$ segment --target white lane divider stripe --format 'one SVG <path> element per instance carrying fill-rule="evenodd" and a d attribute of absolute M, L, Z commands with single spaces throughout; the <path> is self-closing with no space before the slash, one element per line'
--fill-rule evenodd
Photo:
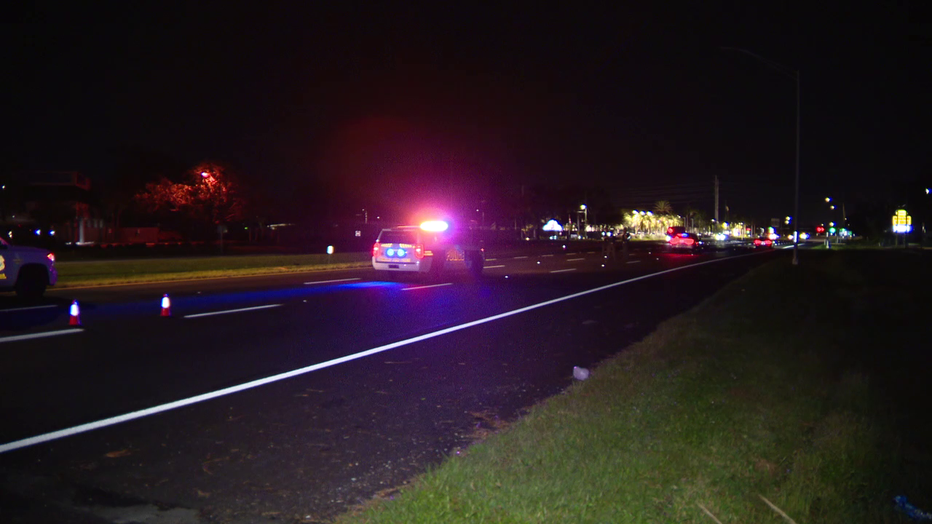
<path fill-rule="evenodd" d="M 402 289 L 402 291 L 416 290 L 423 289 L 439 287 L 448 286 L 453 284 L 451 283 L 441 283 L 443 284 L 438 284 L 421 286 L 407 287 Z"/>
<path fill-rule="evenodd" d="M 642 262 L 639 260 L 634 260 L 632 261 L 628 261 L 627 264 L 631 264 L 640 263 Z"/>
<path fill-rule="evenodd" d="M 9 309 L 0 310 L 0 313 L 17 312 L 23 311 L 40 309 L 55 308 L 60 306 L 54 305 L 45 305 L 41 306 L 24 307 Z"/>
<path fill-rule="evenodd" d="M 242 312 L 273 308 L 282 306 L 282 304 L 269 304 L 271 305 L 266 305 L 235 309 L 195 314 L 186 315 L 182 318 L 194 318 L 218 315 Z"/>
<path fill-rule="evenodd" d="M 304 285 L 312 285 L 319 284 L 334 283 L 354 281 L 358 281 L 362 278 L 347 278 L 345 279 L 340 279 L 320 281 L 305 282 Z"/>
<path fill-rule="evenodd" d="M 555 255 L 551 254 L 545 254 L 541 255 L 541 257 L 552 257 Z"/>
<path fill-rule="evenodd" d="M 491 265 L 489 266 L 484 266 L 484 269 L 488 269 L 501 268 L 505 267 L 505 265 Z"/>
<path fill-rule="evenodd" d="M 517 256 L 515 257 L 512 258 L 516 260 L 521 259 L 526 259 L 529 257 L 527 256 Z"/>
<path fill-rule="evenodd" d="M 567 259 L 568 262 L 584 260 L 584 258 L 574 258 L 572 259 Z"/>
<path fill-rule="evenodd" d="M 710 260 L 678 267 L 636 277 L 542 302 L 440 330 L 316 364 L 215 391 L 133 412 L 19 440 L 0 445 L 0 454 L 10 451 L 106 427 L 160 413 L 269 384 L 366 357 L 379 353 L 512 316 L 573 299 L 654 277 L 699 266 L 758 255 L 762 253 L 754 253 L 745 255 Z"/>
<path fill-rule="evenodd" d="M 550 271 L 550 273 L 558 273 L 576 271 L 577 269 L 575 268 L 571 268 L 567 269 L 557 270 Z"/>
<path fill-rule="evenodd" d="M 83 329 L 74 328 L 55 331 L 13 336 L 0 337 L 0 343 L 28 340 L 50 337 L 83 332 Z"/>

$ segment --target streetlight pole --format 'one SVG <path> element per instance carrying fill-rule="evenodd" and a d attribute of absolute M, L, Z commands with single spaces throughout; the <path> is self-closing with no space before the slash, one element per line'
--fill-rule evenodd
<path fill-rule="evenodd" d="M 792 264 L 795 266 L 799 264 L 798 252 L 799 248 L 799 189 L 800 167 L 800 109 L 801 105 L 800 88 L 800 69 L 793 69 L 763 57 L 746 49 L 729 47 L 722 47 L 723 50 L 737 51 L 749 55 L 762 62 L 781 73 L 795 80 L 796 84 L 796 148 L 795 171 L 794 198 L 794 213 L 793 220 L 795 221 L 794 232 L 794 244 Z"/>

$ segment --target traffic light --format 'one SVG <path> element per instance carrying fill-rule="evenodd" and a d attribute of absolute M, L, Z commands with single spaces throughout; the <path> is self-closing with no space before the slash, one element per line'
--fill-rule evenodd
<path fill-rule="evenodd" d="M 821 234 L 825 232 L 825 228 L 822 226 L 817 226 L 816 228 L 816 232 Z"/>
<path fill-rule="evenodd" d="M 836 228 L 832 227 L 829 230 L 830 234 L 834 235 L 836 232 Z"/>

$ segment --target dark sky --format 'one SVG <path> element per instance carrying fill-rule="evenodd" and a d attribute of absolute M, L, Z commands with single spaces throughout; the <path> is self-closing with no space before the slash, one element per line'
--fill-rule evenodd
<path fill-rule="evenodd" d="M 851 201 L 886 195 L 898 180 L 929 174 L 930 68 L 932 53 L 929 2 L 808 2 L 660 3 L 655 7 L 625 7 L 572 3 L 544 10 L 538 2 L 489 6 L 360 2 L 29 2 L 5 9 L 2 32 L 6 110 L 4 165 L 32 169 L 80 170 L 104 184 L 112 173 L 115 148 L 133 146 L 164 152 L 188 166 L 208 158 L 233 164 L 247 179 L 273 189 L 287 206 L 321 181 L 358 192 L 360 207 L 377 196 L 485 194 L 540 183 L 601 187 L 617 206 L 642 207 L 662 198 L 673 201 L 675 209 L 691 205 L 712 214 L 713 177 L 721 178 L 722 201 L 735 212 L 761 218 L 791 214 L 795 152 L 795 81 L 746 54 L 720 49 L 724 46 L 743 48 L 801 72 L 802 113 L 801 202 L 804 223 L 823 212 L 825 195 Z"/>

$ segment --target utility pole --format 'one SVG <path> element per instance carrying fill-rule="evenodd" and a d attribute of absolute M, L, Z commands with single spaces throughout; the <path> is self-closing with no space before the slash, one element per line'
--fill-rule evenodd
<path fill-rule="evenodd" d="M 717 175 L 715 175 L 714 182 L 714 218 L 716 223 L 719 223 L 719 180 Z"/>

